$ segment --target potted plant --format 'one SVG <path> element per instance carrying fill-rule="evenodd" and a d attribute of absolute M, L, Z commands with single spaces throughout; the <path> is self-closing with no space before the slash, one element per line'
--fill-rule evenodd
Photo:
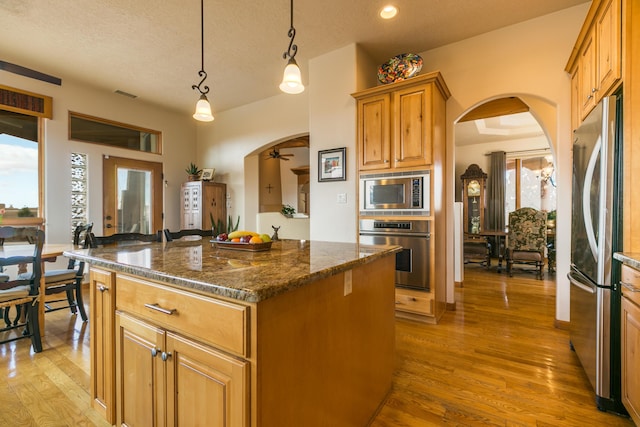
<path fill-rule="evenodd" d="M 287 204 L 288 205 L 283 205 L 281 212 L 285 217 L 292 218 L 295 213 L 295 209 L 291 206 Z"/>
<path fill-rule="evenodd" d="M 191 181 L 197 181 L 201 172 L 201 171 L 194 163 L 190 163 L 189 167 L 185 169 L 188 175 L 188 180 Z"/>

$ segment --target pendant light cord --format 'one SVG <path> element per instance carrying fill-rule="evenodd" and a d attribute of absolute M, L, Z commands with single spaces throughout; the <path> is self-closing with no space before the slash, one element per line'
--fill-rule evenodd
<path fill-rule="evenodd" d="M 208 86 L 204 85 L 204 90 L 201 89 L 201 86 L 206 79 L 208 74 L 204 70 L 204 4 L 204 0 L 201 0 L 201 70 L 197 73 L 203 79 L 196 85 L 192 85 L 192 89 L 196 89 L 203 95 L 207 94 L 210 90 Z"/>
<path fill-rule="evenodd" d="M 287 56 L 292 61 L 297 53 L 297 45 L 293 44 L 296 33 L 296 31 L 293 25 L 293 0 L 291 0 L 290 4 L 291 8 L 290 13 L 290 28 L 288 32 L 288 37 L 290 38 L 290 42 L 287 50 L 283 54 L 283 59 L 287 59 Z"/>

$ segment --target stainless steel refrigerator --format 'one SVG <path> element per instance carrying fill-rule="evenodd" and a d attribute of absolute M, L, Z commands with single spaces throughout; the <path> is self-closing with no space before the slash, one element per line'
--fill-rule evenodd
<path fill-rule="evenodd" d="M 598 409 L 624 413 L 620 398 L 620 296 L 617 277 L 620 269 L 613 266 L 613 252 L 621 250 L 621 220 L 622 192 L 621 179 L 622 157 L 621 124 L 622 104 L 620 96 L 612 96 L 603 99 L 586 118 L 581 126 L 574 131 L 573 158 L 572 217 L 570 285 L 570 335 L 571 343 L 594 389 Z"/>

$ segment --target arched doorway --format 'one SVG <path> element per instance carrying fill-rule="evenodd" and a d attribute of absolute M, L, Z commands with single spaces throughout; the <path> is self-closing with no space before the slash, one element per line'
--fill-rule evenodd
<path fill-rule="evenodd" d="M 519 96 L 506 96 L 483 101 L 463 113 L 454 125 L 454 202 L 463 202 L 462 176 L 470 165 L 475 165 L 489 176 L 490 191 L 486 192 L 488 202 L 484 212 L 484 229 L 496 231 L 504 230 L 510 212 L 521 207 L 531 207 L 548 213 L 549 217 L 555 218 L 557 181 L 555 177 L 556 162 L 553 147 L 534 109 Z M 455 282 L 462 282 L 464 277 L 464 255 L 461 247 L 456 253 L 456 273 Z M 496 257 L 503 252 L 504 240 L 494 237 L 490 237 L 492 256 Z M 546 267 L 551 279 L 555 281 L 553 274 L 555 265 L 555 244 L 548 253 L 552 268 Z M 480 257 L 466 257 L 467 262 L 483 263 Z M 550 243 L 554 242 L 555 234 L 549 232 Z M 500 184 L 502 193 L 496 190 L 495 182 Z M 500 163 L 504 163 L 504 169 L 500 169 Z M 496 157 L 498 168 L 496 172 Z"/>
<path fill-rule="evenodd" d="M 285 139 L 265 146 L 258 154 L 259 180 L 258 178 L 259 213 L 266 212 L 280 212 L 283 205 L 291 206 L 299 213 L 309 214 L 310 209 L 309 200 L 309 135 L 305 134 Z"/>

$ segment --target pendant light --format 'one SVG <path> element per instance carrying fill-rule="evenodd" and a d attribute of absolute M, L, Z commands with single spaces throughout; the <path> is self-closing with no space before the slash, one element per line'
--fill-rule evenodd
<path fill-rule="evenodd" d="M 295 56 L 297 53 L 297 45 L 293 44 L 296 32 L 296 31 L 293 25 L 293 0 L 291 0 L 291 24 L 288 32 L 288 36 L 290 39 L 288 50 L 284 52 L 283 57 L 285 59 L 289 58 L 284 71 L 283 79 L 279 87 L 284 93 L 295 94 L 302 93 L 305 88 L 302 83 L 300 70 L 295 60 Z"/>
<path fill-rule="evenodd" d="M 201 0 L 201 70 L 197 73 L 203 79 L 196 85 L 192 85 L 192 89 L 198 90 L 200 93 L 200 97 L 196 105 L 196 109 L 193 116 L 196 120 L 208 122 L 214 120 L 211 111 L 211 107 L 206 95 L 209 91 L 209 87 L 205 85 L 202 89 L 201 86 L 207 77 L 207 73 L 204 70 L 204 8 L 203 4 L 204 0 Z"/>

